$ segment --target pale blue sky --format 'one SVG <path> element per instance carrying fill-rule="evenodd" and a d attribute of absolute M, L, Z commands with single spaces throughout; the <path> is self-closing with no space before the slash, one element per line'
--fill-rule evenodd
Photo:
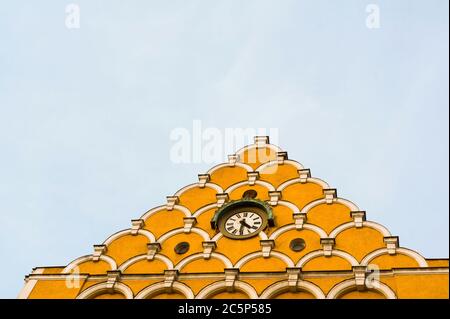
<path fill-rule="evenodd" d="M 192 128 L 192 119 L 200 119 L 204 125 L 223 129 L 227 127 L 278 127 L 280 145 L 295 159 L 338 190 L 338 196 L 352 200 L 367 212 L 368 219 L 385 224 L 404 246 L 417 250 L 426 257 L 448 257 L 448 220 L 449 216 L 448 177 L 448 1 L 303 1 L 297 0 L 195 1 L 75 1 L 81 8 L 81 29 L 65 28 L 65 7 L 70 1 L 15 1 L 3 2 L 0 6 L 0 248 L 2 280 L 0 297 L 15 298 L 23 285 L 23 278 L 34 266 L 65 265 L 78 256 L 91 253 L 93 244 L 99 244 L 112 233 L 130 226 L 130 220 L 139 217 L 148 209 L 164 203 L 165 196 L 198 179 L 196 174 L 205 172 L 210 164 L 174 164 L 169 161 L 170 131 L 177 127 Z M 367 29 L 365 8 L 371 2 L 380 6 L 381 29 Z"/>

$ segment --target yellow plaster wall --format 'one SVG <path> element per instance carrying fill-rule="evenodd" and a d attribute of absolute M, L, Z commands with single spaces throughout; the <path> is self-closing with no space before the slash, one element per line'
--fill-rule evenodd
<path fill-rule="evenodd" d="M 276 257 L 268 257 L 270 258 L 259 257 L 251 260 L 246 263 L 240 268 L 240 272 L 271 272 L 284 271 L 287 266 L 285 262 Z"/>
<path fill-rule="evenodd" d="M 341 250 L 345 251 L 349 253 L 359 261 L 365 256 L 371 252 L 380 248 L 384 248 L 385 246 L 383 239 L 384 237 L 380 232 L 374 229 L 367 227 L 363 227 L 361 228 L 350 228 L 344 231 L 337 235 L 335 240 L 336 242 L 335 248 Z"/>
<path fill-rule="evenodd" d="M 183 218 L 185 217 L 184 213 L 180 211 L 175 209 L 171 211 L 168 211 L 164 209 L 153 214 L 148 218 L 144 221 L 145 223 L 144 229 L 149 230 L 156 237 L 154 238 L 159 238 L 163 234 L 173 229 L 179 228 L 184 226 Z"/>
<path fill-rule="evenodd" d="M 384 295 L 376 291 L 367 290 L 365 291 L 359 291 L 355 290 L 346 293 L 340 296 L 339 295 L 339 299 L 385 299 Z"/>
<path fill-rule="evenodd" d="M 171 259 L 175 266 L 179 261 L 191 255 L 196 253 L 203 252 L 202 241 L 203 243 L 203 239 L 200 235 L 191 232 L 190 234 L 181 233 L 173 236 L 169 238 L 161 244 L 161 249 L 160 253 L 166 256 Z M 189 250 L 184 254 L 179 254 L 175 253 L 174 249 L 176 245 L 181 242 L 188 242 L 190 246 Z"/>
<path fill-rule="evenodd" d="M 213 172 L 210 176 L 210 182 L 217 184 L 224 190 L 230 186 L 239 182 L 248 180 L 247 174 L 247 170 L 241 167 L 237 166 L 231 167 L 224 167 L 220 168 Z"/>
<path fill-rule="evenodd" d="M 148 238 L 143 235 L 125 235 L 120 237 L 116 239 L 108 245 L 107 250 L 107 255 L 113 258 L 116 262 L 118 266 L 128 259 L 135 256 L 145 254 L 147 253 L 147 244 L 149 242 Z"/>
<path fill-rule="evenodd" d="M 276 159 L 276 151 L 268 147 L 259 147 L 257 148 L 253 148 L 244 150 L 239 156 L 240 157 L 239 161 L 244 163 L 250 166 L 254 169 L 258 168 L 262 164 L 272 160 Z"/>
<path fill-rule="evenodd" d="M 260 238 L 257 236 L 247 239 L 238 241 L 224 237 L 218 240 L 217 245 L 216 252 L 221 253 L 227 256 L 231 261 L 234 265 L 240 258 L 252 252 L 259 251 L 261 250 L 260 242 Z"/>
<path fill-rule="evenodd" d="M 320 199 L 324 197 L 322 187 L 314 183 L 309 182 L 303 184 L 297 183 L 287 186 L 282 192 L 282 200 L 285 200 L 295 204 L 300 210 L 309 203 L 315 200 Z"/>
<path fill-rule="evenodd" d="M 87 261 L 82 263 L 78 265 L 79 273 L 83 274 L 87 273 L 88 274 L 106 274 L 107 270 L 111 270 L 111 266 L 106 262 L 102 260 L 100 260 L 95 262 L 93 261 Z"/>
<path fill-rule="evenodd" d="M 180 193 L 179 200 L 179 205 L 183 206 L 189 209 L 192 214 L 200 208 L 208 204 L 217 202 L 216 195 L 217 192 L 213 189 L 209 187 L 199 188 L 201 187 L 196 187 L 189 189 L 181 194 Z"/>
<path fill-rule="evenodd" d="M 73 299 L 77 296 L 80 289 L 83 285 L 83 280 L 80 281 L 79 287 L 69 288 L 66 284 L 66 280 L 39 280 L 34 287 L 29 296 L 29 299 Z"/>
<path fill-rule="evenodd" d="M 274 250 L 279 251 L 287 255 L 296 263 L 305 255 L 313 251 L 321 249 L 320 236 L 314 232 L 306 229 L 300 230 L 291 230 L 280 235 L 275 241 L 275 246 Z M 305 240 L 305 247 L 302 251 L 296 252 L 290 249 L 289 245 L 291 241 L 296 238 L 301 238 Z"/>
<path fill-rule="evenodd" d="M 276 188 L 280 185 L 286 181 L 299 177 L 298 169 L 291 164 L 283 164 L 281 165 L 276 165 L 276 167 L 269 167 L 260 172 L 260 179 L 268 182 Z"/>
<path fill-rule="evenodd" d="M 151 260 L 144 259 L 132 264 L 125 269 L 123 273 L 128 274 L 156 274 L 160 273 L 161 274 L 167 269 L 167 265 L 163 262 L 155 259 Z"/>
<path fill-rule="evenodd" d="M 198 259 L 193 261 L 189 263 L 184 267 L 180 270 L 180 273 L 207 273 L 218 272 L 222 273 L 223 272 L 225 267 L 224 263 L 220 260 L 215 258 L 211 258 L 207 260 L 203 259 Z"/>
<path fill-rule="evenodd" d="M 312 224 L 317 225 L 322 228 L 325 232 L 330 233 L 333 229 L 342 224 L 352 221 L 350 214 L 350 209 L 346 206 L 339 203 L 327 204 L 324 203 L 316 206 L 311 209 L 307 214 L 307 219 L 308 223 Z"/>
<path fill-rule="evenodd" d="M 352 268 L 351 264 L 346 260 L 338 256 L 332 256 L 328 257 L 322 256 L 314 258 L 306 263 L 302 268 L 302 270 L 307 271 L 322 271 L 329 270 L 327 271 L 338 270 L 351 270 Z"/>
<path fill-rule="evenodd" d="M 305 291 L 291 292 L 287 291 L 276 295 L 273 297 L 271 298 L 276 299 L 315 299 L 315 296 L 310 293 Z"/>

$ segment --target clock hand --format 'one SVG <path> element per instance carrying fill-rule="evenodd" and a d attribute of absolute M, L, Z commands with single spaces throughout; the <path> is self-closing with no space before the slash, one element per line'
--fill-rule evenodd
<path fill-rule="evenodd" d="M 243 226 L 242 222 L 239 230 L 240 235 L 244 234 L 243 233 L 244 224 Z"/>
<path fill-rule="evenodd" d="M 240 222 L 242 226 L 244 226 L 248 228 L 253 228 L 245 222 L 245 219 L 242 219 Z"/>

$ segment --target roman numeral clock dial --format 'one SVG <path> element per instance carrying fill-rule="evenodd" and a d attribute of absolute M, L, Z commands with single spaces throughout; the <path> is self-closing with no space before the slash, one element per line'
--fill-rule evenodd
<path fill-rule="evenodd" d="M 252 207 L 248 208 L 242 208 L 228 212 L 227 214 L 223 216 L 219 222 L 219 228 L 223 234 L 227 237 L 235 239 L 239 239 L 248 238 L 256 235 L 267 226 L 267 218 L 265 217 L 265 213 L 259 210 Z"/>

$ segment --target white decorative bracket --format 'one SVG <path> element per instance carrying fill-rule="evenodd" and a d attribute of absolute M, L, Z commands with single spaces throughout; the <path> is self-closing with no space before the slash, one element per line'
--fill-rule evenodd
<path fill-rule="evenodd" d="M 190 233 L 192 228 L 196 223 L 197 221 L 195 217 L 189 216 L 191 217 L 185 217 L 183 218 L 184 222 L 184 233 Z"/>
<path fill-rule="evenodd" d="M 353 271 L 355 280 L 355 284 L 356 286 L 358 291 L 362 291 L 366 289 L 366 278 L 367 266 L 354 266 L 352 267 Z"/>
<path fill-rule="evenodd" d="M 171 293 L 174 281 L 177 279 L 178 275 L 178 270 L 174 269 L 170 269 L 168 270 L 164 270 L 164 284 L 165 292 L 167 293 Z"/>
<path fill-rule="evenodd" d="M 229 166 L 235 166 L 236 162 L 239 160 L 239 156 L 235 154 L 230 154 L 232 155 L 228 155 L 228 162 Z"/>
<path fill-rule="evenodd" d="M 216 249 L 217 245 L 215 241 L 204 241 L 202 242 L 203 250 L 203 255 L 204 259 L 209 259 L 211 255 L 212 252 Z"/>
<path fill-rule="evenodd" d="M 366 221 L 366 212 L 364 211 L 351 211 L 350 214 L 353 219 L 354 223 L 356 228 L 362 228 L 363 226 L 363 222 Z"/>
<path fill-rule="evenodd" d="M 299 281 L 301 273 L 301 267 L 287 267 L 286 270 L 288 278 L 288 282 L 289 290 L 292 292 L 296 292 L 297 290 L 298 281 Z"/>
<path fill-rule="evenodd" d="M 107 249 L 106 245 L 101 244 L 99 245 L 93 245 L 94 249 L 94 252 L 92 256 L 93 256 L 92 260 L 95 262 L 99 261 L 100 260 L 100 256 L 104 253 L 105 253 Z"/>
<path fill-rule="evenodd" d="M 256 180 L 259 179 L 259 172 L 247 172 L 249 186 L 250 185 L 252 186 L 255 185 Z"/>
<path fill-rule="evenodd" d="M 277 159 L 278 165 L 281 165 L 285 162 L 283 161 L 288 159 L 288 153 L 284 151 L 280 151 L 282 152 L 277 152 Z"/>
<path fill-rule="evenodd" d="M 328 204 L 332 204 L 334 200 L 337 196 L 337 190 L 335 189 L 323 189 L 323 192 L 325 196 L 326 203 Z"/>
<path fill-rule="evenodd" d="M 263 239 L 265 240 L 260 240 L 260 244 L 262 248 L 262 254 L 264 258 L 266 258 L 270 257 L 270 254 L 272 249 L 275 245 L 275 241 L 271 239 Z"/>
<path fill-rule="evenodd" d="M 226 193 L 219 193 L 217 194 L 216 195 L 217 203 L 217 207 L 221 207 L 223 204 L 229 200 L 229 195 Z"/>
<path fill-rule="evenodd" d="M 298 170 L 300 181 L 300 183 L 306 183 L 309 177 L 310 178 L 311 176 L 310 169 L 300 169 Z"/>
<path fill-rule="evenodd" d="M 307 218 L 307 214 L 306 213 L 296 212 L 294 213 L 293 214 L 293 218 L 295 223 L 295 227 L 297 230 L 301 230 L 306 222 Z"/>
<path fill-rule="evenodd" d="M 281 195 L 282 196 L 280 191 L 269 191 L 270 203 L 270 205 L 275 206 L 279 203 L 277 202 L 281 199 Z"/>
<path fill-rule="evenodd" d="M 206 183 L 210 181 L 210 175 L 208 174 L 198 174 L 198 180 L 199 178 L 198 187 L 203 188 L 204 188 Z"/>
<path fill-rule="evenodd" d="M 107 277 L 106 288 L 110 291 L 108 292 L 113 293 L 114 291 L 114 287 L 115 283 L 119 281 L 121 275 L 121 271 L 119 270 L 111 270 L 107 271 Z"/>
<path fill-rule="evenodd" d="M 147 254 L 147 260 L 153 260 L 156 253 L 160 251 L 161 250 L 161 246 L 160 243 L 156 242 L 152 243 L 148 243 L 147 246 L 148 251 Z"/>
<path fill-rule="evenodd" d="M 142 219 L 135 219 L 131 220 L 132 225 L 131 230 L 131 235 L 137 235 L 139 230 L 144 227 L 144 220 Z"/>
<path fill-rule="evenodd" d="M 386 245 L 389 255 L 395 255 L 396 253 L 396 251 L 399 246 L 399 237 L 397 236 L 388 236 L 383 238 Z"/>
<path fill-rule="evenodd" d="M 257 147 L 264 146 L 268 144 L 269 144 L 269 136 L 255 136 L 254 139 L 254 144 L 258 145 L 257 146 Z"/>
<path fill-rule="evenodd" d="M 239 272 L 239 269 L 237 268 L 225 268 L 224 270 L 225 276 L 225 280 L 226 288 L 228 292 L 234 292 L 234 285 L 236 280 L 237 280 Z"/>
<path fill-rule="evenodd" d="M 174 206 L 179 203 L 179 197 L 177 196 L 166 196 L 167 200 L 166 209 L 169 211 L 173 210 Z"/>
<path fill-rule="evenodd" d="M 320 241 L 321 244 L 324 252 L 324 256 L 328 257 L 331 256 L 332 256 L 332 251 L 335 244 L 335 239 L 333 238 L 321 238 Z"/>

